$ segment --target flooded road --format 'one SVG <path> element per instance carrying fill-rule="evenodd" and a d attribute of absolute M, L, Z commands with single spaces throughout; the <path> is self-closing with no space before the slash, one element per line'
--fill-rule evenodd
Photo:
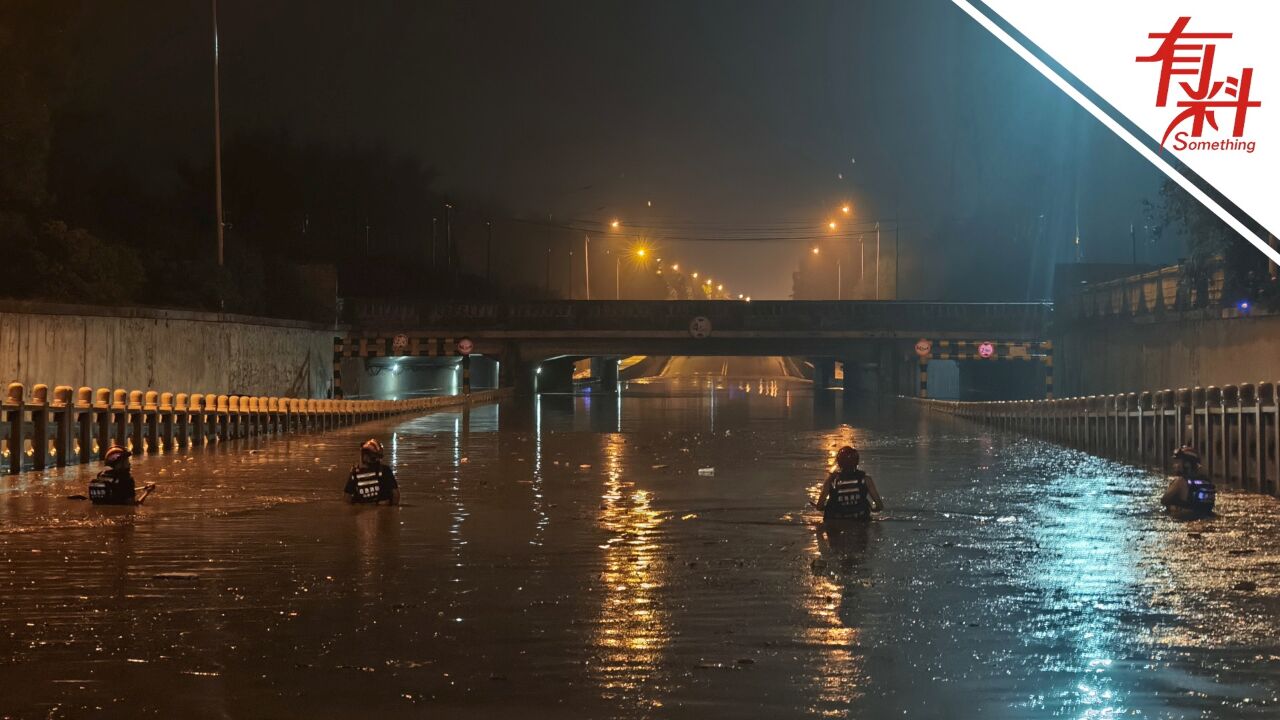
<path fill-rule="evenodd" d="M 1051 445 L 946 418 L 922 417 L 910 404 L 814 394 L 803 381 L 703 379 L 629 383 L 624 395 L 562 396 L 377 423 L 325 435 L 264 442 L 254 452 L 213 450 L 137 459 L 135 476 L 160 483 L 160 492 L 140 508 L 95 508 L 63 497 L 83 491 L 89 468 L 0 479 L 0 717 L 326 718 L 341 717 L 701 718 L 715 717 L 1274 718 L 1280 711 L 1280 505 L 1273 499 L 1224 491 L 1218 519 L 1178 523 L 1153 509 L 1164 482 L 1153 475 Z M 887 512 L 859 530 L 831 538 L 817 532 L 808 506 L 838 445 L 857 444 L 886 501 Z M 360 439 L 382 437 L 404 493 L 401 507 L 352 507 L 339 494 Z"/>

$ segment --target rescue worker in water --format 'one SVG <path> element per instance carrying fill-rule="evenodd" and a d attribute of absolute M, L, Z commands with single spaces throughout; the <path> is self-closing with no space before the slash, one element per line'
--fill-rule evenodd
<path fill-rule="evenodd" d="M 136 489 L 134 480 L 131 474 L 130 451 L 117 443 L 113 442 L 102 456 L 107 469 L 101 471 L 89 485 L 89 498 L 93 504 L 135 504 Z"/>
<path fill-rule="evenodd" d="M 398 484 L 391 469 L 382 463 L 383 447 L 376 439 L 370 439 L 361 446 L 361 463 L 352 469 L 349 479 L 344 490 L 352 503 L 378 503 L 385 501 L 393 505 L 399 505 L 400 495 Z"/>
<path fill-rule="evenodd" d="M 1212 514 L 1216 498 L 1216 490 L 1211 481 L 1202 477 L 1200 469 L 1200 457 L 1191 446 L 1183 445 L 1174 451 L 1172 467 L 1173 473 L 1160 503 L 1170 512 L 1185 515 L 1201 516 Z"/>
<path fill-rule="evenodd" d="M 824 512 L 824 522 L 835 520 L 868 520 L 871 512 L 883 510 L 883 503 L 873 479 L 859 468 L 860 456 L 855 448 L 846 445 L 838 451 L 836 457 L 837 468 L 827 477 L 815 507 Z"/>

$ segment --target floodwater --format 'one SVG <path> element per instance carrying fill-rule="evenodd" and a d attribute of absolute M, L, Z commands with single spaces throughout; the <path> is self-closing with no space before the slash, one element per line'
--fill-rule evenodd
<path fill-rule="evenodd" d="M 377 423 L 324 435 L 138 459 L 134 475 L 161 488 L 142 508 L 97 508 L 64 497 L 82 491 L 90 468 L 0 479 L 0 717 L 323 718 L 707 718 L 711 717 L 1182 718 L 1276 717 L 1280 691 L 1280 510 L 1275 499 L 1225 492 L 1217 519 L 1182 523 L 1154 511 L 1161 478 L 1087 455 L 948 418 L 922 416 L 908 403 L 815 395 L 803 381 L 704 379 L 630 383 L 624 395 L 559 396 Z M 838 445 L 857 444 L 889 507 L 877 520 L 833 538 L 820 533 L 808 506 Z M 401 507 L 352 507 L 339 494 L 361 438 L 383 437 L 404 493 Z"/>

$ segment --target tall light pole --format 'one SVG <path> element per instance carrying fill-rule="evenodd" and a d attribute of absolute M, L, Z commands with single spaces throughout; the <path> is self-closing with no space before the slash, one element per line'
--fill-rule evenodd
<path fill-rule="evenodd" d="M 225 230 L 223 203 L 221 151 L 220 90 L 218 22 L 217 0 L 211 0 L 212 14 L 214 63 L 213 70 L 215 155 L 215 201 L 217 248 L 217 263 L 220 268 L 224 266 L 224 228 Z"/>
<path fill-rule="evenodd" d="M 895 259 L 894 264 L 895 272 L 894 295 L 894 300 L 901 300 L 901 295 L 899 283 L 900 278 L 899 269 L 900 262 L 899 245 L 899 231 L 897 219 L 895 217 L 894 240 Z"/>
<path fill-rule="evenodd" d="M 452 242 L 451 227 L 451 216 L 452 206 L 450 202 L 445 204 L 446 215 L 445 222 L 446 228 L 447 267 L 451 272 L 456 274 L 456 270 L 454 262 L 454 247 Z"/>
<path fill-rule="evenodd" d="M 876 245 L 875 268 L 875 299 L 880 300 L 880 243 L 881 239 L 880 232 L 880 224 L 878 220 L 876 223 Z"/>
<path fill-rule="evenodd" d="M 590 239 L 589 234 L 584 234 L 584 267 L 585 289 L 585 299 L 590 301 L 591 297 L 590 289 L 589 260 L 589 247 Z"/>

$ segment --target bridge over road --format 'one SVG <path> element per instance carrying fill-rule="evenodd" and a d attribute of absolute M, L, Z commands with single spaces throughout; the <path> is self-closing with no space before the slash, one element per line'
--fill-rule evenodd
<path fill-rule="evenodd" d="M 534 368 L 560 358 L 617 357 L 636 354 L 686 356 L 803 356 L 816 359 L 819 366 L 838 360 L 877 368 L 880 389 L 912 393 L 917 383 L 917 358 L 911 348 L 917 340 L 1006 343 L 1039 343 L 1047 340 L 1052 307 L 1051 303 L 966 303 L 875 301 L 564 301 L 464 304 L 410 303 L 349 299 L 344 302 L 345 334 L 336 339 L 336 358 L 454 355 L 459 338 L 471 339 L 474 352 L 502 361 L 506 378 L 517 385 Z"/>

